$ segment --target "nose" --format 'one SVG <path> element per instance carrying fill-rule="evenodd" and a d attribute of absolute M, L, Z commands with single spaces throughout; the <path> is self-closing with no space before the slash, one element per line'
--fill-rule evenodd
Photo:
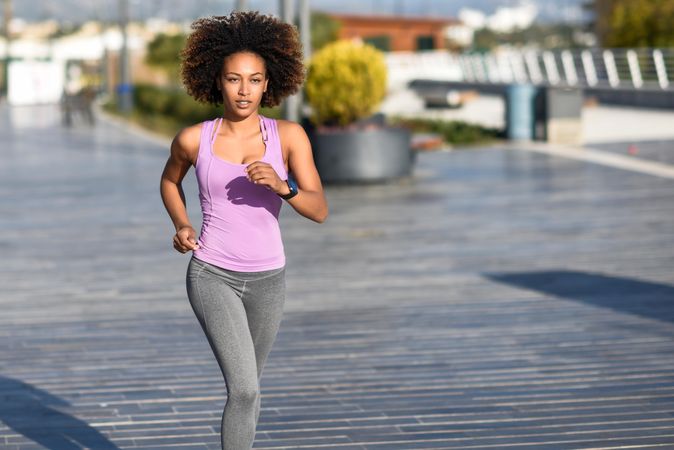
<path fill-rule="evenodd" d="M 242 80 L 240 84 L 238 94 L 242 96 L 247 96 L 249 93 L 249 87 L 247 82 L 243 80 Z"/>

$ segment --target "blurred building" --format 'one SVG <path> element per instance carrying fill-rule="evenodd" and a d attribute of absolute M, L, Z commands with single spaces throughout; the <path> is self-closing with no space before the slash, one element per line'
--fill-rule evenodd
<path fill-rule="evenodd" d="M 119 58 L 122 41 L 122 31 L 116 26 L 106 26 L 98 22 L 86 22 L 75 31 L 65 35 L 58 35 L 58 26 L 53 20 L 38 23 L 24 24 L 16 29 L 10 45 L 0 36 L 0 61 L 9 62 L 7 95 L 11 104 L 34 104 L 58 102 L 67 88 L 79 85 L 95 85 L 97 92 L 113 95 L 120 78 Z M 159 33 L 174 33 L 183 31 L 179 25 L 160 21 L 152 21 L 147 24 L 131 23 L 128 28 L 128 43 L 133 82 L 166 83 L 164 74 L 147 66 L 144 61 L 147 43 Z"/>
<path fill-rule="evenodd" d="M 384 51 L 417 51 L 446 49 L 450 45 L 448 31 L 453 27 L 459 27 L 463 25 L 458 21 L 450 18 L 437 19 L 433 18 L 414 18 L 399 16 L 332 15 L 329 15 L 340 23 L 339 39 L 351 39 L 358 38 Z"/>

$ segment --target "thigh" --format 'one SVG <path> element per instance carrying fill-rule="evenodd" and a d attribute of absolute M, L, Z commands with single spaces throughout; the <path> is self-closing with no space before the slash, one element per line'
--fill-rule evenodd
<path fill-rule="evenodd" d="M 247 315 L 236 287 L 226 279 L 206 269 L 202 269 L 197 274 L 193 273 L 188 278 L 188 297 L 198 319 L 207 337 L 230 391 L 230 387 L 236 384 L 238 388 L 247 389 L 246 383 L 251 383 L 250 389 L 254 389 L 257 378 L 257 364 L 253 342 L 250 332 Z"/>
<path fill-rule="evenodd" d="M 260 378 L 264 364 L 276 338 L 282 318 L 285 299 L 285 270 L 281 269 L 276 273 L 262 279 L 247 281 L 243 293 L 243 300 L 253 344 L 255 348 L 258 377 Z"/>

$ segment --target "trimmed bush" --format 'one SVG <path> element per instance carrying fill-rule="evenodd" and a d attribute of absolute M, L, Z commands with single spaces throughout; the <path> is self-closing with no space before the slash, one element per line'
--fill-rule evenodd
<path fill-rule="evenodd" d="M 374 112 L 386 94 L 387 70 L 383 53 L 370 45 L 343 40 L 328 44 L 315 54 L 310 61 L 306 84 L 307 99 L 313 110 L 312 122 L 318 125 L 335 125 L 344 126 L 370 115 Z"/>
<path fill-rule="evenodd" d="M 168 88 L 144 84 L 134 85 L 133 93 L 134 103 L 134 112 L 131 119 L 146 127 L 170 136 L 174 134 L 181 128 L 214 118 L 222 115 L 222 106 L 211 105 L 199 103 L 188 95 L 182 88 Z M 280 118 L 280 108 L 261 108 L 260 113 L 268 117 Z"/>
<path fill-rule="evenodd" d="M 169 117 L 174 119 L 179 122 L 188 124 L 195 123 L 214 117 L 220 114 L 220 108 L 215 106 L 199 104 L 180 88 L 165 88 L 152 85 L 136 85 L 134 88 L 134 104 L 136 109 L 141 112 L 149 114 L 155 114 Z"/>
<path fill-rule="evenodd" d="M 448 121 L 436 119 L 410 118 L 403 118 L 397 117 L 390 120 L 393 124 L 407 128 L 413 132 L 422 133 L 434 133 L 442 136 L 443 140 L 450 144 L 470 144 L 481 143 L 502 137 L 502 131 L 495 129 L 460 121 Z"/>

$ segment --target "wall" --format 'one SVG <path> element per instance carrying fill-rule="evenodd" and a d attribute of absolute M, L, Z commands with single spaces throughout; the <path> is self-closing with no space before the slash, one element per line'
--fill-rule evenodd
<path fill-rule="evenodd" d="M 431 37 L 433 49 L 442 49 L 446 47 L 444 31 L 446 27 L 456 22 L 451 19 L 409 18 L 390 16 L 365 16 L 343 15 L 332 15 L 333 18 L 341 23 L 340 38 L 346 39 L 360 38 L 364 39 L 387 36 L 390 47 L 386 50 L 395 51 L 415 51 L 419 50 L 417 41 L 419 37 Z"/>

